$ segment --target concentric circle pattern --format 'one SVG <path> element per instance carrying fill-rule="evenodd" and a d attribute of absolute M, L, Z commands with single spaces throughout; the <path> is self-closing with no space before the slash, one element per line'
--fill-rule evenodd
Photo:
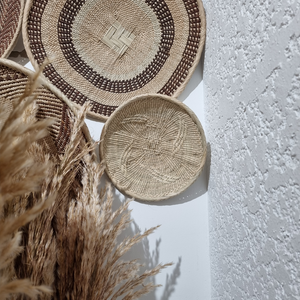
<path fill-rule="evenodd" d="M 44 69 L 44 75 L 56 86 L 76 105 L 81 105 L 87 101 L 91 103 L 90 116 L 104 121 L 120 105 L 136 95 L 150 93 L 158 93 L 168 95 L 175 95 L 179 94 L 191 75 L 200 57 L 205 35 L 205 19 L 202 4 L 197 0 L 91 0 L 28 0 L 25 12 L 26 21 L 24 28 L 25 46 L 31 60 L 35 66 L 41 65 L 47 57 L 51 63 Z"/>
<path fill-rule="evenodd" d="M 193 112 L 174 98 L 156 94 L 138 96 L 128 101 L 117 109 L 105 124 L 101 135 L 100 150 L 101 159 L 106 162 L 106 172 L 116 187 L 122 192 L 128 195 L 141 200 L 156 201 L 168 198 L 177 195 L 191 185 L 200 173 L 204 165 L 206 157 L 206 145 L 205 136 L 201 124 Z"/>

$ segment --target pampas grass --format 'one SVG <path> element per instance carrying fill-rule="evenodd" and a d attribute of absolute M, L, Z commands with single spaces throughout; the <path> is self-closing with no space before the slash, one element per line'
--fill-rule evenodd
<path fill-rule="evenodd" d="M 117 244 L 117 237 L 131 224 L 130 215 L 128 210 L 129 200 L 115 211 L 112 210 L 113 198 L 112 188 L 109 183 L 101 193 L 99 199 L 99 181 L 104 171 L 102 165 L 95 162 L 87 155 L 84 159 L 83 189 L 75 200 L 70 204 L 67 215 L 67 222 L 63 238 L 60 242 L 61 246 L 63 245 L 69 250 L 63 254 L 68 256 L 63 259 L 59 269 L 60 278 L 59 283 L 61 300 L 65 294 L 69 295 L 70 299 L 109 299 L 114 300 L 120 297 L 127 300 L 136 299 L 142 295 L 147 293 L 155 287 L 152 283 L 144 284 L 147 278 L 155 275 L 163 268 L 169 265 L 160 265 L 142 275 L 138 275 L 138 272 L 142 266 L 136 261 L 122 261 L 121 257 L 136 244 L 153 232 L 155 228 L 148 230 L 142 234 L 138 234 L 132 237 L 128 237 L 119 244 Z M 74 283 L 69 285 L 64 283 L 69 281 L 70 272 L 74 279 Z"/>
<path fill-rule="evenodd" d="M 22 236 L 17 230 L 34 219 L 45 209 L 51 204 L 55 197 L 55 193 L 43 198 L 29 209 L 23 210 L 17 215 L 7 213 L 7 208 L 14 202 L 16 198 L 33 191 L 38 191 L 50 165 L 49 159 L 45 156 L 43 163 L 38 162 L 33 160 L 28 151 L 32 147 L 33 143 L 47 135 L 47 127 L 52 124 L 52 120 L 45 120 L 37 123 L 33 118 L 24 119 L 26 112 L 34 110 L 32 104 L 35 99 L 31 95 L 38 78 L 33 78 L 26 88 L 23 95 L 13 103 L 13 108 L 11 112 L 8 104 L 3 103 L 1 108 L 0 117 L 1 122 L 0 129 L 0 209 L 1 213 L 0 226 L 0 298 L 4 299 L 13 293 L 22 293 L 34 298 L 42 292 L 50 293 L 50 289 L 44 286 L 36 287 L 32 285 L 29 280 L 22 280 L 14 279 L 11 265 L 16 257 L 22 250 L 20 243 Z"/>
<path fill-rule="evenodd" d="M 128 208 L 130 201 L 125 202 L 115 212 L 112 207 L 114 199 L 111 185 L 107 183 L 104 189 L 99 189 L 100 179 L 104 171 L 102 164 L 97 163 L 92 153 L 95 145 L 83 142 L 82 128 L 87 108 L 87 104 L 77 112 L 71 123 L 72 132 L 68 143 L 63 154 L 54 159 L 47 154 L 40 141 L 47 133 L 46 129 L 52 122 L 48 120 L 36 122 L 32 115 L 35 110 L 32 106 L 34 99 L 31 95 L 37 85 L 37 74 L 26 88 L 23 96 L 16 102 L 9 116 L 0 113 L 0 120 L 5 120 L 0 127 L 0 208 L 2 213 L 0 227 L 0 299 L 25 299 L 23 294 L 30 298 L 49 299 L 89 299 L 114 300 L 118 299 L 131 300 L 136 299 L 152 290 L 156 286 L 146 281 L 170 264 L 159 265 L 141 274 L 141 265 L 136 261 L 122 261 L 122 256 L 136 244 L 153 232 L 157 228 L 153 228 L 117 243 L 117 238 L 131 223 Z M 53 295 L 49 295 L 50 287 Z"/>

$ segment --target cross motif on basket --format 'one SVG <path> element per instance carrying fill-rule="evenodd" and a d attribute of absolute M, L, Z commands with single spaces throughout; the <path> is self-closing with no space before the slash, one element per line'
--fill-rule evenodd
<path fill-rule="evenodd" d="M 133 41 L 135 37 L 135 35 L 126 30 L 125 29 L 118 21 L 115 21 L 115 22 L 108 30 L 102 39 L 103 42 L 109 47 L 119 54 L 119 56 L 123 55 Z"/>

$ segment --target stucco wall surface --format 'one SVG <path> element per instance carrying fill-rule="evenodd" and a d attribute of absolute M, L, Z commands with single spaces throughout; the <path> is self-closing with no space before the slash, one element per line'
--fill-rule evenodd
<path fill-rule="evenodd" d="M 203 0 L 207 18 L 207 39 L 205 48 L 204 71 L 204 86 L 206 129 L 207 140 L 210 145 L 211 151 L 209 186 L 210 244 L 212 291 L 212 299 L 283 300 L 293 300 L 300 299 L 300 119 L 300 1 L 290 0 L 247 0 L 243 1 L 221 0 Z"/>

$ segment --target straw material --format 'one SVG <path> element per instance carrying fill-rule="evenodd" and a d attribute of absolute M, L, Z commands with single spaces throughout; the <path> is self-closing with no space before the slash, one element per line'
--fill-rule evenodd
<path fill-rule="evenodd" d="M 24 9 L 24 0 L 1 0 L 0 3 L 0 57 L 8 57 L 17 42 L 17 38 L 21 28 L 23 11 Z"/>
<path fill-rule="evenodd" d="M 47 153 L 51 155 L 54 160 L 58 155 L 63 154 L 66 146 L 70 139 L 71 126 L 70 119 L 76 113 L 68 106 L 69 102 L 62 94 L 49 84 L 42 81 L 43 84 L 32 94 L 38 97 L 37 98 L 38 109 L 36 114 L 38 120 L 49 118 L 55 119 L 55 122 L 49 128 L 50 135 L 42 140 L 41 142 Z M 7 103 L 6 108 L 8 111 L 13 109 L 13 101 L 22 95 L 29 78 L 33 76 L 33 72 L 7 59 L 0 59 L 0 110 L 3 102 Z M 87 127 L 85 126 L 82 133 L 82 144 L 91 140 Z"/>
<path fill-rule="evenodd" d="M 200 173 L 204 165 L 206 157 L 206 142 L 204 132 L 198 119 L 190 109 L 174 98 L 156 94 L 149 94 L 135 97 L 119 107 L 105 124 L 101 135 L 100 150 L 101 159 L 105 161 L 107 174 L 115 185 L 121 192 L 141 200 L 155 201 L 165 199 L 176 195 L 183 191 L 193 183 Z"/>
<path fill-rule="evenodd" d="M 39 72 L 29 82 L 22 96 L 13 102 L 13 108 L 1 98 L 0 124 L 0 299 L 21 300 L 19 299 L 60 300 L 72 299 L 77 300 L 115 300 L 119 299 L 130 300 L 139 299 L 157 286 L 148 279 L 172 264 L 159 264 L 154 266 L 154 260 L 149 264 L 150 270 L 145 270 L 138 260 L 126 260 L 124 254 L 154 231 L 158 226 L 137 234 L 131 235 L 126 231 L 131 225 L 129 206 L 130 200 L 119 206 L 115 201 L 114 193 L 110 184 L 106 184 L 105 188 L 99 189 L 100 179 L 104 171 L 103 165 L 95 161 L 90 153 L 94 150 L 94 144 L 87 143 L 80 150 L 81 128 L 84 123 L 87 104 L 78 111 L 76 119 L 70 118 L 72 128 L 69 142 L 65 148 L 65 153 L 59 156 L 56 164 L 49 160 L 49 155 L 35 142 L 47 135 L 47 128 L 54 121 L 48 119 L 37 122 L 35 117 L 37 109 L 32 93 L 38 85 L 36 80 Z M 72 182 L 81 163 L 81 184 L 77 189 Z M 157 262 L 158 257 L 154 255 Z"/>
<path fill-rule="evenodd" d="M 52 62 L 44 69 L 44 75 L 76 105 L 83 105 L 86 101 L 90 101 L 92 105 L 88 115 L 93 118 L 105 121 L 118 106 L 135 96 L 142 94 L 157 93 L 176 97 L 181 93 L 192 74 L 200 58 L 205 38 L 205 15 L 201 0 L 85 0 L 28 0 L 26 4 L 23 26 L 23 33 L 25 48 L 32 63 L 37 68 L 47 57 Z"/>

